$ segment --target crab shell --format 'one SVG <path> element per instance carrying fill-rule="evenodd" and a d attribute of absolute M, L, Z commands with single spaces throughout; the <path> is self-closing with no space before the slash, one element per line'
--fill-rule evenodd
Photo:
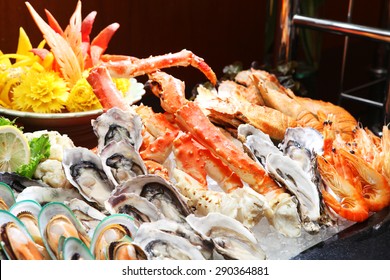
<path fill-rule="evenodd" d="M 70 237 L 72 236 L 80 239 L 88 246 L 90 243 L 90 238 L 80 222 L 75 216 L 71 209 L 62 203 L 52 202 L 43 206 L 38 217 L 38 225 L 46 249 L 52 259 L 58 259 L 59 257 L 60 250 L 59 246 L 61 237 Z"/>
<path fill-rule="evenodd" d="M 139 176 L 118 186 L 117 190 L 113 194 L 113 196 L 117 196 L 123 193 L 134 193 L 145 198 L 156 206 L 159 211 L 163 214 L 165 218 L 180 222 L 184 221 L 186 216 L 192 213 L 186 202 L 186 198 L 170 183 L 158 175 L 149 174 Z"/>
<path fill-rule="evenodd" d="M 35 243 L 32 237 L 21 221 L 19 219 L 9 212 L 4 210 L 0 210 L 1 240 L 1 247 L 8 259 L 15 260 L 22 259 L 20 260 L 25 260 L 29 259 L 34 260 L 40 260 L 45 259 Z"/>
<path fill-rule="evenodd" d="M 90 246 L 90 250 L 94 257 L 99 260 L 108 259 L 108 252 L 110 244 L 117 241 L 121 240 L 125 235 L 133 239 L 138 231 L 138 228 L 134 220 L 134 218 L 126 214 L 114 214 L 107 217 L 101 221 L 94 231 Z"/>

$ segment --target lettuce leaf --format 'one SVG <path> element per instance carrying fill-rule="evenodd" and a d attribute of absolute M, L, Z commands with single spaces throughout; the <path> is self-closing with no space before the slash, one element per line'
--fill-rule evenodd
<path fill-rule="evenodd" d="M 29 143 L 31 155 L 29 163 L 21 166 L 17 169 L 16 173 L 22 176 L 24 176 L 31 179 L 39 163 L 43 160 L 49 158 L 50 154 L 50 141 L 48 135 L 42 135 L 42 136 L 35 138 L 32 139 Z"/>

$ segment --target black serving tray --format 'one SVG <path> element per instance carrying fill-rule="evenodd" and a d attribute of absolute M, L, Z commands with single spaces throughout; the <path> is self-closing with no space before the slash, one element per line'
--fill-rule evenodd
<path fill-rule="evenodd" d="M 349 227 L 328 239 L 304 251 L 291 259 L 294 260 L 390 260 L 390 206 L 376 213 L 362 223 L 357 223 Z"/>

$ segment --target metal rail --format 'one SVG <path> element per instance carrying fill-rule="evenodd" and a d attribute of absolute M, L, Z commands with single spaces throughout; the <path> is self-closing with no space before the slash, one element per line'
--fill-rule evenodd
<path fill-rule="evenodd" d="M 292 19 L 292 23 L 298 26 L 305 27 L 317 30 L 325 31 L 348 36 L 355 36 L 376 41 L 390 43 L 390 31 L 382 29 L 369 27 L 355 24 L 323 19 L 314 18 L 300 15 L 294 15 Z"/>
<path fill-rule="evenodd" d="M 291 23 L 293 26 L 307 28 L 346 36 L 346 40 L 344 46 L 344 51 L 341 78 L 341 87 L 339 99 L 339 103 L 341 98 L 345 98 L 365 103 L 365 104 L 377 107 L 382 107 L 384 110 L 384 120 L 385 124 L 390 123 L 390 71 L 387 71 L 386 84 L 386 94 L 384 97 L 384 103 L 378 102 L 368 99 L 357 97 L 350 94 L 354 91 L 365 87 L 366 85 L 345 91 L 343 89 L 346 54 L 348 43 L 348 36 L 353 36 L 388 44 L 390 43 L 390 31 L 383 29 L 364 26 L 350 23 L 352 6 L 353 6 L 353 0 L 350 0 L 350 3 L 348 11 L 348 22 L 343 22 L 331 20 L 315 18 L 294 14 L 291 19 Z M 390 61 L 386 61 L 388 70 L 390 67 Z M 373 82 L 383 81 L 383 78 Z M 295 2 L 300 0 L 289 0 Z"/>

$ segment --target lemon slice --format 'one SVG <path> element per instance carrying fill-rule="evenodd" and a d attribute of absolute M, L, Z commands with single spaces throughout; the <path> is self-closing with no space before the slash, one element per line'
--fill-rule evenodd
<path fill-rule="evenodd" d="M 30 149 L 28 141 L 24 135 L 20 130 L 13 126 L 9 125 L 0 126 L 0 171 L 5 172 L 14 172 L 20 166 L 29 162 L 30 158 Z"/>

